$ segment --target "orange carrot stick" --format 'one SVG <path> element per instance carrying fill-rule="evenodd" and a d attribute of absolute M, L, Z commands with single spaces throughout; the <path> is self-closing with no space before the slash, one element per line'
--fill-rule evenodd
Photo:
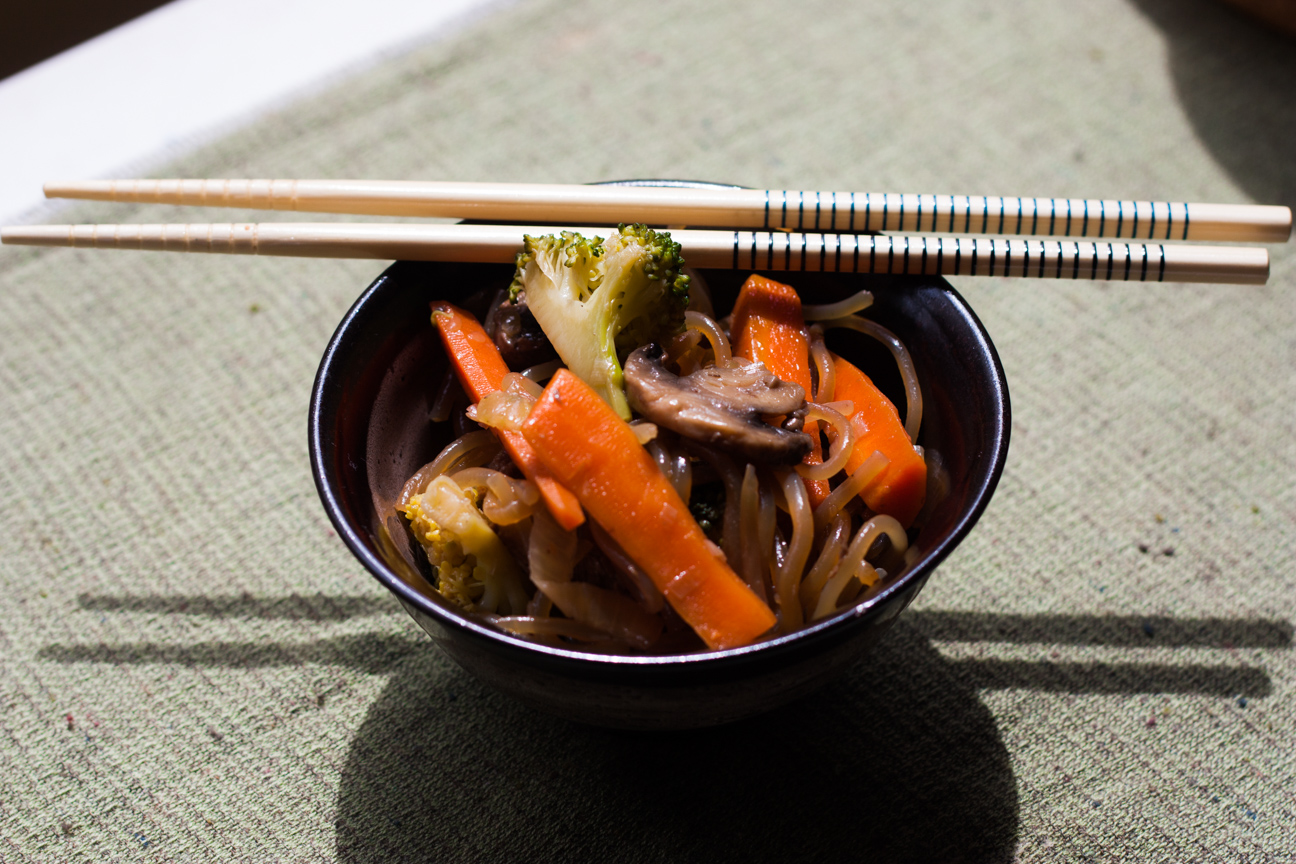
<path fill-rule="evenodd" d="M 501 389 L 504 376 L 510 371 L 490 337 L 472 314 L 444 301 L 432 302 L 432 318 L 461 383 L 475 404 L 487 395 Z M 559 484 L 537 458 L 532 448 L 518 432 L 494 429 L 505 449 L 524 475 L 536 485 L 551 514 L 563 528 L 570 531 L 584 522 L 585 517 L 575 496 Z"/>
<path fill-rule="evenodd" d="M 742 287 L 733 308 L 730 338 L 734 355 L 762 363 L 780 379 L 798 384 L 804 388 L 808 400 L 813 394 L 809 358 L 809 336 L 805 327 L 799 295 L 790 286 L 753 274 Z M 806 422 L 804 430 L 812 438 L 812 451 L 802 460 L 806 464 L 818 464 L 824 460 L 817 422 Z M 828 496 L 830 489 L 827 480 L 812 481 L 805 483 L 812 507 L 816 507 Z"/>
<path fill-rule="evenodd" d="M 776 625 L 775 615 L 727 565 L 718 549 L 707 539 L 678 493 L 637 439 L 633 430 L 589 386 L 567 370 L 558 370 L 520 430 L 553 476 L 576 495 L 593 520 L 611 535 L 629 557 L 647 573 L 669 603 L 713 650 L 746 645 Z"/>
<path fill-rule="evenodd" d="M 860 496 L 872 511 L 893 516 L 907 529 L 921 509 L 925 499 L 927 470 L 925 462 L 911 443 L 896 408 L 857 367 L 834 354 L 832 358 L 835 372 L 834 401 L 851 401 L 854 409 L 848 419 L 857 438 L 845 467 L 846 474 L 852 474 L 874 451 L 881 451 L 890 461 L 877 480 L 861 491 Z"/>

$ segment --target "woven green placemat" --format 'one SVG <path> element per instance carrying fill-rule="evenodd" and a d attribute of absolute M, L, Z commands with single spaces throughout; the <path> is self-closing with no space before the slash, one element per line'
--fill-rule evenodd
<path fill-rule="evenodd" d="M 958 281 L 1001 350 L 1015 416 L 1008 468 L 986 516 L 868 663 L 804 702 L 731 727 L 685 734 L 635 735 L 583 728 L 537 714 L 485 689 L 447 662 L 341 546 L 316 500 L 306 455 L 305 416 L 312 375 L 330 332 L 379 264 L 4 249 L 0 268 L 0 860 L 520 861 L 931 860 L 948 861 L 1289 860 L 1296 856 L 1293 622 L 1296 612 L 1296 268 L 1284 245 L 1265 288 L 1005 280 Z M 188 156 L 158 175 L 417 178 L 579 182 L 630 177 L 683 177 L 769 187 L 1296 203 L 1296 50 L 1206 0 L 888 4 L 626 4 L 535 1 L 509 7 Z M 158 207 L 81 205 L 68 219 L 122 222 L 200 218 Z"/>

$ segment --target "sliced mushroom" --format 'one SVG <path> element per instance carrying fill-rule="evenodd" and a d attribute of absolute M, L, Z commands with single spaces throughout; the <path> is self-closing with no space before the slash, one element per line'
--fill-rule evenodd
<path fill-rule="evenodd" d="M 663 349 L 651 343 L 633 351 L 623 367 L 627 398 L 632 408 L 647 419 L 692 440 L 719 447 L 751 462 L 788 465 L 799 463 L 812 447 L 811 437 L 800 431 L 806 406 L 804 389 L 796 384 L 780 380 L 759 363 L 720 367 L 708 367 L 683 377 L 673 374 L 662 365 Z M 789 417 L 782 427 L 769 425 L 762 418 L 773 414 Z"/>

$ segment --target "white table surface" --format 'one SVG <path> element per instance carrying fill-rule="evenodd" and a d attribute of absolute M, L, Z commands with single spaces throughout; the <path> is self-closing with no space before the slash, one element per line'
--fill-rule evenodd
<path fill-rule="evenodd" d="M 136 176 L 193 147 L 256 118 L 267 110 L 389 56 L 450 33 L 478 17 L 508 5 L 509 0 L 367 0 L 362 4 L 337 0 L 177 0 L 0 82 L 0 225 L 42 221 L 55 215 L 60 205 L 43 199 L 42 183 L 55 180 Z"/>

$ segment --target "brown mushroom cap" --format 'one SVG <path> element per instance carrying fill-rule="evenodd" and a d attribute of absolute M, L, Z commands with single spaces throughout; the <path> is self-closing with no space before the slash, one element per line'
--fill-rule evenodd
<path fill-rule="evenodd" d="M 649 421 L 693 440 L 723 449 L 751 462 L 784 465 L 798 464 L 813 446 L 810 436 L 800 431 L 806 406 L 804 389 L 799 385 L 776 378 L 762 363 L 741 363 L 726 367 L 708 367 L 682 377 L 664 368 L 662 348 L 654 343 L 637 348 L 627 359 L 624 368 L 625 393 L 632 408 Z M 781 427 L 769 425 L 762 417 L 785 414 L 790 419 Z"/>

